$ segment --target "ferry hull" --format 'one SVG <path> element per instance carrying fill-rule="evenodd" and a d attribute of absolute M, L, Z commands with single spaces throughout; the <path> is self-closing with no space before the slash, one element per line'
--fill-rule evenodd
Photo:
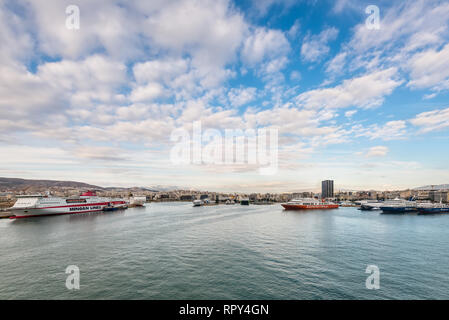
<path fill-rule="evenodd" d="M 77 214 L 102 211 L 107 204 L 103 204 L 93 205 L 88 205 L 81 207 L 68 207 L 46 208 L 30 208 L 14 210 L 11 211 L 12 216 L 9 218 L 14 219 L 33 217 L 48 216 L 56 215 Z"/>
<path fill-rule="evenodd" d="M 281 204 L 284 208 L 286 210 L 303 210 L 318 209 L 322 210 L 323 209 L 335 209 L 339 207 L 338 204 L 333 204 L 313 205 L 285 204 Z"/>
<path fill-rule="evenodd" d="M 417 211 L 417 208 L 415 207 L 381 207 L 382 212 L 386 214 L 399 214 L 412 213 Z"/>
<path fill-rule="evenodd" d="M 369 211 L 380 210 L 380 208 L 375 206 L 363 205 L 361 205 L 360 210 L 365 211 Z"/>
<path fill-rule="evenodd" d="M 419 209 L 419 213 L 420 215 L 433 214 L 449 214 L 449 208 L 421 208 Z"/>

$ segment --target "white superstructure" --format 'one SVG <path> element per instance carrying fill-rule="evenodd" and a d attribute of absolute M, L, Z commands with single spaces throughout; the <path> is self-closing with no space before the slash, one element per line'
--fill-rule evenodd
<path fill-rule="evenodd" d="M 130 197 L 129 202 L 130 206 L 143 206 L 145 204 L 146 200 L 146 196 L 132 196 L 134 197 Z"/>
<path fill-rule="evenodd" d="M 205 203 L 201 200 L 194 200 L 193 203 L 193 205 L 194 207 L 201 206 Z"/>

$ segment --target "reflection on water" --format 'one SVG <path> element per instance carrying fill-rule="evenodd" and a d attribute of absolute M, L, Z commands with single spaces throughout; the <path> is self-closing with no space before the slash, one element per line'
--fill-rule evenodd
<path fill-rule="evenodd" d="M 123 211 L 9 220 L 0 220 L 0 299 L 30 298 L 37 299 L 100 299 L 104 298 L 125 299 L 394 299 L 449 298 L 448 244 L 449 215 L 434 216 L 382 215 L 376 212 L 361 212 L 353 208 L 305 212 L 284 211 L 280 205 L 192 207 L 191 203 L 151 203 L 145 208 L 133 208 Z M 70 291 L 65 288 L 65 268 L 69 265 L 78 265 L 81 273 L 81 290 Z M 379 290 L 367 290 L 365 269 L 368 264 L 378 265 L 381 274 Z"/>

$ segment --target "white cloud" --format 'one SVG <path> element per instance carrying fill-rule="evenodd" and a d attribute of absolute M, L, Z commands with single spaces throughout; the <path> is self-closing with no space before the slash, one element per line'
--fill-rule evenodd
<path fill-rule="evenodd" d="M 152 1 L 146 4 L 136 0 L 125 4 L 103 0 L 98 1 L 80 0 L 76 4 L 80 9 L 80 30 L 68 30 L 65 25 L 67 3 L 59 1 L 40 0 L 31 1 L 21 0 L 26 16 L 26 27 L 29 33 L 36 33 L 40 51 L 52 57 L 62 57 L 72 59 L 81 59 L 93 52 L 103 52 L 107 56 L 125 61 L 140 60 L 159 53 L 176 57 L 187 56 L 191 58 L 193 66 L 202 70 L 203 74 L 219 69 L 234 59 L 247 31 L 248 27 L 241 13 L 232 6 L 228 0 L 201 0 L 191 1 L 187 0 L 163 1 Z"/>
<path fill-rule="evenodd" d="M 332 27 L 322 31 L 319 35 L 311 35 L 309 34 L 305 36 L 301 47 L 301 55 L 304 61 L 309 62 L 317 62 L 321 60 L 325 56 L 328 54 L 330 49 L 328 45 L 329 41 L 335 40 L 338 34 L 338 29 Z"/>
<path fill-rule="evenodd" d="M 189 67 L 189 62 L 185 59 L 167 59 L 163 60 L 153 60 L 142 63 L 136 63 L 133 67 L 133 73 L 135 78 L 138 83 L 146 83 L 156 81 L 162 81 L 165 83 L 169 83 L 175 78 L 187 72 Z"/>
<path fill-rule="evenodd" d="M 349 0 L 336 0 L 333 8 L 333 12 L 337 13 L 341 13 L 344 9 L 352 9 L 356 6 L 354 2 Z"/>
<path fill-rule="evenodd" d="M 45 112 L 57 111 L 64 101 L 59 94 L 58 90 L 54 88 L 52 83 L 48 83 L 40 77 L 29 72 L 24 68 L 16 69 L 0 65 L 0 114 L 2 118 L 11 119 L 29 119 L 31 115 L 39 119 L 39 115 Z"/>
<path fill-rule="evenodd" d="M 339 74 L 341 70 L 358 71 L 362 70 L 372 72 L 382 69 L 393 67 L 404 73 L 410 73 L 409 87 L 414 88 L 431 88 L 436 91 L 448 88 L 446 69 L 448 70 L 446 60 L 447 52 L 440 49 L 442 45 L 446 44 L 449 33 L 449 3 L 436 0 L 417 0 L 412 2 L 395 2 L 391 7 L 381 7 L 380 30 L 374 30 L 368 29 L 363 21 L 354 28 L 354 35 L 348 43 L 341 45 L 342 49 L 327 66 L 327 71 L 332 75 Z M 343 0 L 336 3 L 335 11 L 340 11 L 348 5 L 348 1 Z M 431 58 L 436 63 L 425 70 Z M 433 74 L 438 80 L 432 80 Z"/>
<path fill-rule="evenodd" d="M 426 51 L 415 54 L 409 62 L 410 76 L 409 86 L 413 88 L 432 88 L 432 90 L 438 91 L 446 89 L 449 89 L 449 44 L 447 44 L 439 51 L 434 49 L 430 49 Z"/>
<path fill-rule="evenodd" d="M 164 92 L 164 90 L 162 86 L 158 83 L 153 82 L 155 83 L 148 83 L 147 85 L 143 86 L 139 86 L 134 89 L 133 90 L 130 95 L 130 97 L 131 101 L 135 102 L 139 102 L 150 101 L 162 96 L 163 96 Z"/>
<path fill-rule="evenodd" d="M 290 80 L 297 81 L 301 80 L 301 74 L 300 72 L 295 70 L 296 71 L 292 71 L 290 74 Z"/>
<path fill-rule="evenodd" d="M 445 108 L 447 109 L 436 110 L 425 112 L 419 114 L 414 118 L 410 120 L 412 124 L 421 128 L 420 131 L 424 133 L 432 131 L 444 129 L 449 128 L 449 108 Z"/>
<path fill-rule="evenodd" d="M 402 120 L 397 120 L 393 121 L 389 121 L 382 126 L 375 124 L 365 128 L 357 128 L 359 127 L 354 128 L 356 138 L 362 136 L 367 137 L 372 140 L 377 139 L 387 140 L 402 139 L 406 134 L 406 121 Z"/>
<path fill-rule="evenodd" d="M 356 113 L 357 113 L 357 110 L 350 110 L 345 112 L 345 117 L 350 118 Z"/>
<path fill-rule="evenodd" d="M 422 38 L 424 34 L 432 34 L 438 38 L 438 42 L 442 44 L 444 37 L 448 33 L 447 25 L 449 18 L 449 3 L 429 0 L 418 0 L 411 2 L 400 2 L 385 10 L 381 11 L 380 30 L 371 30 L 366 27 L 364 22 L 357 26 L 355 30 L 355 34 L 350 43 L 348 50 L 356 54 L 364 54 L 381 50 L 385 51 L 396 48 L 401 49 L 403 48 L 418 49 L 416 41 L 418 37 Z M 429 41 L 422 41 L 421 45 L 427 45 Z"/>
<path fill-rule="evenodd" d="M 222 0 L 215 1 L 209 0 L 191 1 L 181 0 L 168 3 L 164 2 L 164 6 L 145 20 L 143 27 L 147 36 L 159 47 L 180 53 L 186 52 L 192 56 L 194 66 L 201 68 L 216 66 L 221 66 L 232 60 L 243 39 L 247 26 L 242 15 L 231 7 L 228 1 Z"/>
<path fill-rule="evenodd" d="M 242 52 L 243 60 L 252 65 L 259 63 L 266 59 L 271 59 L 283 56 L 289 52 L 290 48 L 289 42 L 282 31 L 263 28 L 258 28 L 245 40 Z"/>
<path fill-rule="evenodd" d="M 331 141 L 332 135 L 336 134 L 340 136 L 343 133 L 339 127 L 322 125 L 321 127 L 321 121 L 328 120 L 333 117 L 333 114 L 327 114 L 316 110 L 295 108 L 287 104 L 282 106 L 271 109 L 255 112 L 249 109 L 244 116 L 248 127 L 259 127 L 274 128 L 278 129 L 280 134 L 295 135 L 301 139 L 313 139 L 327 141 L 325 140 Z"/>
<path fill-rule="evenodd" d="M 344 108 L 354 106 L 364 108 L 376 107 L 382 104 L 385 96 L 390 94 L 395 88 L 401 84 L 401 80 L 397 80 L 397 68 L 391 68 L 366 74 L 352 79 L 344 80 L 342 84 L 331 88 L 316 89 L 300 94 L 297 98 L 299 104 L 303 105 L 307 108 Z"/>
<path fill-rule="evenodd" d="M 252 4 L 258 16 L 265 16 L 271 7 L 275 6 L 281 6 L 285 9 L 284 10 L 289 8 L 298 3 L 294 0 L 251 0 Z"/>
<path fill-rule="evenodd" d="M 389 150 L 388 147 L 384 146 L 374 146 L 376 147 L 372 147 L 367 151 L 366 156 L 367 157 L 382 157 L 386 156 Z"/>
<path fill-rule="evenodd" d="M 50 56 L 56 57 L 61 55 L 67 58 L 78 59 L 95 50 L 104 50 L 111 56 L 117 58 L 127 58 L 140 56 L 144 47 L 139 35 L 138 30 L 143 16 L 138 14 L 131 5 L 125 6 L 109 1 L 99 1 L 79 0 L 76 4 L 80 9 L 80 30 L 68 30 L 65 25 L 66 15 L 65 10 L 69 3 L 62 1 L 51 1 L 45 0 L 27 1 L 23 0 L 19 2 L 29 18 L 24 21 L 30 31 L 36 32 L 40 50 Z"/>
<path fill-rule="evenodd" d="M 82 103 L 86 103 L 86 99 L 94 99 L 102 101 L 110 101 L 120 97 L 116 92 L 117 88 L 126 83 L 127 79 L 126 70 L 126 66 L 122 63 L 101 55 L 92 55 L 83 60 L 78 61 L 72 60 L 64 60 L 57 62 L 49 62 L 38 66 L 37 75 L 46 83 L 62 90 L 75 94 L 71 101 L 81 100 Z"/>
<path fill-rule="evenodd" d="M 93 160 L 110 161 L 126 161 L 127 152 L 119 148 L 110 147 L 104 146 L 82 146 L 77 148 L 73 151 L 76 156 L 85 159 Z"/>
<path fill-rule="evenodd" d="M 28 58 L 29 54 L 33 51 L 35 43 L 31 35 L 26 32 L 26 28 L 19 17 L 15 13 L 11 12 L 6 9 L 6 4 L 3 0 L 0 4 L 0 42 L 2 47 L 0 51 L 0 60 L 2 64 L 16 65 L 16 60 L 22 61 Z"/>
<path fill-rule="evenodd" d="M 250 88 L 233 88 L 229 91 L 228 96 L 232 106 L 237 107 L 241 106 L 255 99 L 257 89 L 253 87 L 248 87 Z"/>
<path fill-rule="evenodd" d="M 338 54 L 327 64 L 326 72 L 336 74 L 338 74 L 342 72 L 346 61 L 345 60 L 347 56 L 347 54 L 346 52 L 342 52 Z"/>
<path fill-rule="evenodd" d="M 300 23 L 298 19 L 294 21 L 294 23 L 290 28 L 287 33 L 287 34 L 290 38 L 294 38 L 299 34 L 300 30 Z"/>
<path fill-rule="evenodd" d="M 2 145 L 2 156 L 0 159 L 1 167 L 9 165 L 13 165 L 20 164 L 22 167 L 26 165 L 34 165 L 39 164 L 47 166 L 52 166 L 64 164 L 72 164 L 76 162 L 70 153 L 58 147 L 50 147 L 17 145 Z"/>

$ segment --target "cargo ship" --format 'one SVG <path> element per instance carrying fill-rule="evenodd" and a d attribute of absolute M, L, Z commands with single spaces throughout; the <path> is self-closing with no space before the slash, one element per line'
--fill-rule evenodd
<path fill-rule="evenodd" d="M 126 205 L 125 201 L 121 199 L 112 199 L 104 197 L 98 197 L 94 191 L 87 191 L 79 196 L 67 198 L 59 197 L 55 197 L 48 195 L 19 195 L 16 202 L 12 207 L 7 210 L 11 212 L 11 219 L 33 217 L 56 215 L 73 214 L 78 214 L 82 213 L 103 211 L 106 206 L 117 206 Z"/>
<path fill-rule="evenodd" d="M 339 205 L 335 203 L 329 202 L 323 200 L 319 200 L 310 198 L 306 198 L 302 199 L 295 199 L 283 204 L 281 204 L 284 208 L 286 210 L 298 210 L 319 209 L 334 209 L 339 208 Z"/>

